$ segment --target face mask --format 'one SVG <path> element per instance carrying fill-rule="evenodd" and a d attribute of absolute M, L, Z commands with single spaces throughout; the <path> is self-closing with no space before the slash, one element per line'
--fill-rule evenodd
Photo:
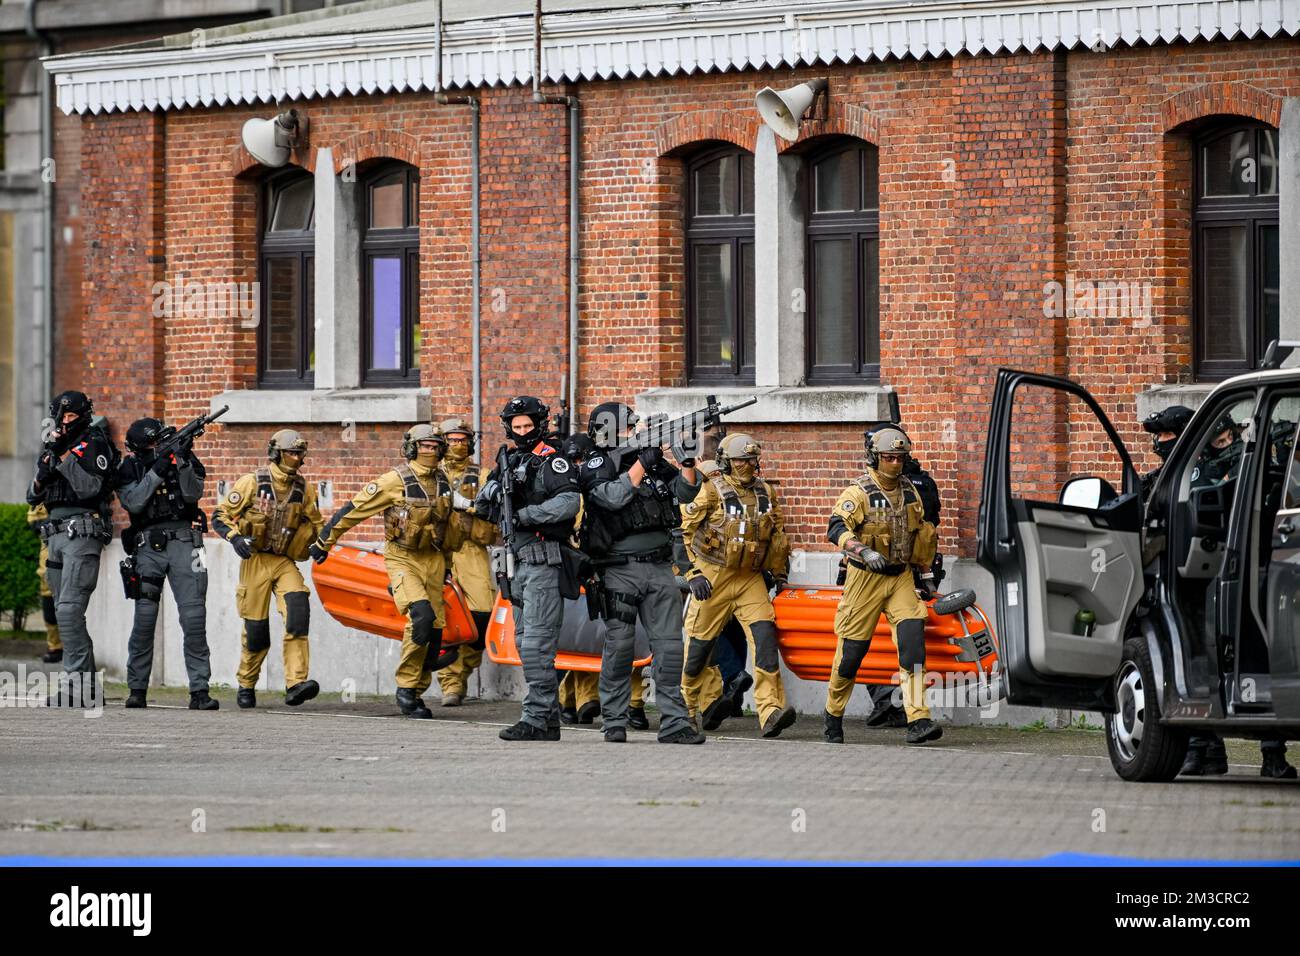
<path fill-rule="evenodd" d="M 747 486 L 753 483 L 756 476 L 756 463 L 752 461 L 737 460 L 731 463 L 731 469 L 732 473 L 741 484 Z"/>
<path fill-rule="evenodd" d="M 281 469 L 290 476 L 296 475 L 301 466 L 301 459 L 292 458 L 286 455 L 281 455 L 279 463 Z"/>
<path fill-rule="evenodd" d="M 441 453 L 438 451 L 417 451 L 416 462 L 425 467 L 430 468 L 435 467 L 441 460 Z"/>
<path fill-rule="evenodd" d="M 1176 439 L 1167 440 L 1163 442 L 1153 439 L 1153 446 L 1156 453 L 1163 461 L 1167 459 L 1172 449 L 1176 442 Z"/>
<path fill-rule="evenodd" d="M 888 462 L 881 460 L 876 469 L 880 474 L 888 478 L 895 479 L 901 476 L 903 469 L 903 461 Z"/>
<path fill-rule="evenodd" d="M 536 427 L 523 435 L 516 434 L 512 432 L 511 436 L 517 448 L 522 451 L 530 451 L 540 440 L 540 429 Z"/>
<path fill-rule="evenodd" d="M 449 445 L 446 455 L 447 460 L 451 462 L 462 462 L 467 460 L 470 456 L 468 445 L 454 445 Z"/>

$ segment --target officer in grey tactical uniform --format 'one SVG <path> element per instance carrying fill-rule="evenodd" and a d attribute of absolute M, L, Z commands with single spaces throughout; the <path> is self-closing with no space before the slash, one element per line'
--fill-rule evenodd
<path fill-rule="evenodd" d="M 534 396 L 518 396 L 507 403 L 500 416 L 508 439 L 514 444 L 507 461 L 515 487 L 511 500 L 515 522 L 512 536 L 504 544 L 515 556 L 516 568 L 511 587 L 513 600 L 523 608 L 516 618 L 518 647 L 528 688 L 520 721 L 498 734 L 504 741 L 560 740 L 560 710 L 555 662 L 559 630 L 563 617 L 562 578 L 569 577 L 576 599 L 578 586 L 563 564 L 575 553 L 567 545 L 582 502 L 574 467 L 560 450 L 543 440 L 550 409 Z M 501 523 L 502 477 L 495 468 L 474 502 L 477 514 L 494 523 Z"/>
<path fill-rule="evenodd" d="M 638 616 L 650 636 L 656 701 L 661 717 L 658 735 L 662 743 L 702 744 L 706 738 L 692 727 L 681 692 L 683 600 L 672 569 L 672 530 L 680 525 L 679 501 L 693 501 L 699 487 L 693 466 L 684 474 L 664 460 L 660 447 L 621 451 L 616 447 L 627 440 L 638 421 L 633 409 L 620 403 L 599 404 L 590 415 L 588 433 L 597 447 L 580 472 L 579 479 L 588 509 L 583 520 L 583 550 L 604 568 L 601 578 L 602 614 L 607 630 L 599 686 L 605 741 L 626 742 L 636 623 Z"/>
<path fill-rule="evenodd" d="M 112 539 L 110 512 L 114 478 L 120 454 L 104 430 L 92 422 L 93 404 L 84 393 L 68 390 L 51 400 L 50 411 L 53 426 L 38 461 L 35 477 L 27 493 L 28 505 L 46 505 L 49 517 L 37 527 L 48 549 L 47 573 L 64 648 L 64 688 L 50 703 L 65 701 L 73 706 L 93 704 L 95 664 L 93 643 L 86 627 L 85 612 L 97 583 L 102 548 Z"/>
<path fill-rule="evenodd" d="M 169 579 L 182 627 L 184 658 L 189 679 L 190 709 L 217 710 L 220 703 L 209 695 L 210 664 L 206 630 L 206 596 L 208 579 L 203 550 L 203 531 L 207 523 L 197 504 L 203 497 L 206 471 L 187 441 L 159 456 L 155 448 L 164 431 L 163 423 L 153 418 L 141 418 L 127 430 L 126 441 L 129 452 L 118 472 L 119 499 L 132 518 L 124 538 L 135 572 L 125 576 L 129 593 L 136 601 L 133 626 L 128 645 L 127 681 L 129 690 L 126 708 L 147 707 L 147 689 L 152 668 L 156 624 L 164 579 Z"/>

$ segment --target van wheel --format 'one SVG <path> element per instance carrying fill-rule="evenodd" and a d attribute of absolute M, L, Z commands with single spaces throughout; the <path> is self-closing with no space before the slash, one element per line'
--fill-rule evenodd
<path fill-rule="evenodd" d="M 1138 636 L 1125 641 L 1120 669 L 1114 679 L 1116 711 L 1105 716 L 1108 751 L 1115 771 L 1124 780 L 1144 782 L 1172 781 L 1178 773 L 1187 750 L 1189 732 L 1161 725 L 1151 658 L 1146 641 Z"/>

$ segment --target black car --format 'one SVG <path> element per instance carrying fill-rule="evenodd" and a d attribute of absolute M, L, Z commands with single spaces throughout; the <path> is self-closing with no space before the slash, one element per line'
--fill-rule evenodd
<path fill-rule="evenodd" d="M 1257 739 L 1300 740 L 1300 457 L 1295 454 L 1300 408 L 1300 369 L 1276 368 L 1287 349 L 1274 346 L 1263 369 L 1216 385 L 1191 420 L 1146 496 L 1128 452 L 1103 410 L 1084 388 L 1066 379 L 1000 368 L 991 411 L 978 522 L 978 562 L 994 576 L 1004 686 L 1009 703 L 1102 711 L 1115 772 L 1126 780 L 1161 781 L 1176 777 L 1194 731 Z M 1069 433 L 1073 477 L 1053 472 L 1043 447 Z"/>

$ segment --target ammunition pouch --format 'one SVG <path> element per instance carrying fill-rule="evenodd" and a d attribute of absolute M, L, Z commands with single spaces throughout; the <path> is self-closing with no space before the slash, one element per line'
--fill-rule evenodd
<path fill-rule="evenodd" d="M 306 483 L 302 476 L 294 476 L 287 500 L 283 502 L 276 499 L 270 470 L 260 469 L 256 474 L 258 500 L 271 500 L 271 509 L 263 513 L 256 504 L 251 503 L 240 519 L 238 533 L 251 539 L 251 546 L 254 551 L 283 555 L 296 562 L 306 559 L 315 536 L 315 531 L 306 519 L 304 504 Z"/>

